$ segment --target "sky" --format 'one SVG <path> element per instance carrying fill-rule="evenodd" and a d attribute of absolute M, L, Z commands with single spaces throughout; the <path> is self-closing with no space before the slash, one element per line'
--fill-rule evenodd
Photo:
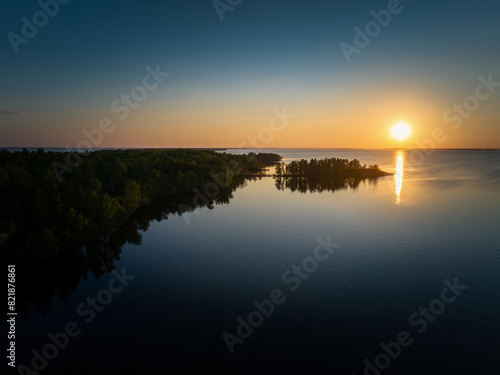
<path fill-rule="evenodd" d="M 500 148 L 500 3 L 496 0 L 466 1 L 392 0 L 388 1 L 204 0 L 187 1 L 5 0 L 0 6 L 0 147 L 221 147 L 277 148 L 282 147 L 360 148 L 406 147 L 411 148 Z M 414 130 L 411 137 L 401 143 L 390 136 L 390 127 L 402 120 Z"/>

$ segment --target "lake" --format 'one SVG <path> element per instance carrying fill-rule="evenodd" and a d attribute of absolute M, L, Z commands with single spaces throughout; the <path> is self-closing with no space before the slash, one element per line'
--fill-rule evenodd
<path fill-rule="evenodd" d="M 345 150 L 269 149 L 283 156 L 285 161 L 330 157 L 357 159 L 363 164 L 376 164 L 395 175 L 370 180 L 348 181 L 332 187 L 313 186 L 306 181 L 286 182 L 267 177 L 243 181 L 237 189 L 208 207 L 189 196 L 160 200 L 145 208 L 114 234 L 34 266 L 17 270 L 19 310 L 16 340 L 17 364 L 38 368 L 42 374 L 118 374 L 171 373 L 186 374 L 293 373 L 316 374 L 468 374 L 499 374 L 500 370 L 500 151 L 435 151 L 430 153 L 390 150 Z"/>

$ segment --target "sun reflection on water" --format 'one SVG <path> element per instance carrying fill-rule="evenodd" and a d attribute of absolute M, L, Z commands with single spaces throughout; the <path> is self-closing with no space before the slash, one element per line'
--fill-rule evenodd
<path fill-rule="evenodd" d="M 395 180 L 396 205 L 400 205 L 402 187 L 403 183 L 403 173 L 404 165 L 403 154 L 399 153 L 397 156 Z"/>

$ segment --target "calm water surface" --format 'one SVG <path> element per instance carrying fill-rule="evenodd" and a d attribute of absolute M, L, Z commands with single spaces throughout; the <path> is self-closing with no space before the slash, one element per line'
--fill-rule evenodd
<path fill-rule="evenodd" d="M 32 367 L 33 348 L 40 353 L 51 342 L 47 334 L 60 332 L 72 320 L 81 330 L 40 373 L 45 374 L 132 374 L 155 373 L 204 374 L 228 373 L 385 374 L 500 374 L 500 151 L 438 151 L 421 158 L 408 152 L 357 150 L 287 150 L 274 150 L 287 160 L 330 157 L 357 158 L 363 164 L 376 164 L 396 175 L 333 191 L 315 192 L 276 188 L 275 179 L 265 178 L 249 181 L 232 193 L 225 204 L 215 204 L 195 212 L 176 213 L 177 201 L 162 200 L 143 210 L 118 233 L 82 251 L 71 252 L 30 269 L 18 270 L 24 321 L 18 320 L 17 363 Z M 231 355 L 222 334 L 238 335 L 237 328 L 257 308 L 252 302 L 268 300 L 276 288 L 282 294 L 270 317 L 252 314 L 256 326 L 251 333 L 244 329 Z M 105 291 L 114 277 L 112 270 L 136 277 L 114 295 Z M 404 331 L 407 345 L 387 356 L 379 344 L 395 342 Z M 320 241 L 339 244 L 328 248 L 333 253 L 326 259 L 326 249 L 316 251 L 324 261 L 311 260 Z M 441 302 L 446 280 L 467 286 L 466 290 L 444 292 L 448 303 Z M 97 297 L 109 304 L 88 310 L 87 299 Z M 293 265 L 304 267 L 299 274 L 293 274 Z"/>

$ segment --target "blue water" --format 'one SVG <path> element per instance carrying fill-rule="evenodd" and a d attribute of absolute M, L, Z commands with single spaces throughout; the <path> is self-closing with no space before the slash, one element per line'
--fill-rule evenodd
<path fill-rule="evenodd" d="M 116 374 L 168 373 L 183 374 L 296 373 L 319 374 L 498 374 L 500 370 L 500 233 L 500 151 L 436 151 L 419 159 L 409 152 L 389 150 L 321 150 L 283 149 L 266 151 L 283 154 L 285 161 L 325 157 L 356 158 L 363 164 L 375 164 L 396 175 L 361 182 L 357 187 L 316 193 L 277 189 L 272 177 L 248 181 L 234 192 L 228 204 L 217 204 L 189 213 L 175 213 L 178 201 L 164 200 L 141 210 L 131 223 L 96 247 L 68 253 L 29 270 L 17 271 L 27 284 L 25 321 L 17 321 L 17 361 L 31 368 L 32 348 L 41 352 L 50 341 L 47 334 L 62 331 L 67 323 L 74 320 L 81 332 L 67 343 L 40 373 L 53 374 Z M 254 332 L 238 335 L 239 317 L 248 324 L 249 314 L 257 310 L 253 301 L 276 300 L 265 314 L 253 313 Z M 108 303 L 86 324 L 91 315 L 77 312 L 79 305 L 98 295 Z M 134 276 L 115 294 L 104 291 L 115 276 L 111 269 Z M 393 349 L 392 358 L 380 347 L 381 342 Z M 326 241 L 328 245 L 315 253 L 323 260 L 314 260 L 315 249 Z M 464 286 L 454 293 L 448 283 Z M 236 339 L 228 346 L 222 335 Z M 431 308 L 425 316 L 420 308 Z"/>

